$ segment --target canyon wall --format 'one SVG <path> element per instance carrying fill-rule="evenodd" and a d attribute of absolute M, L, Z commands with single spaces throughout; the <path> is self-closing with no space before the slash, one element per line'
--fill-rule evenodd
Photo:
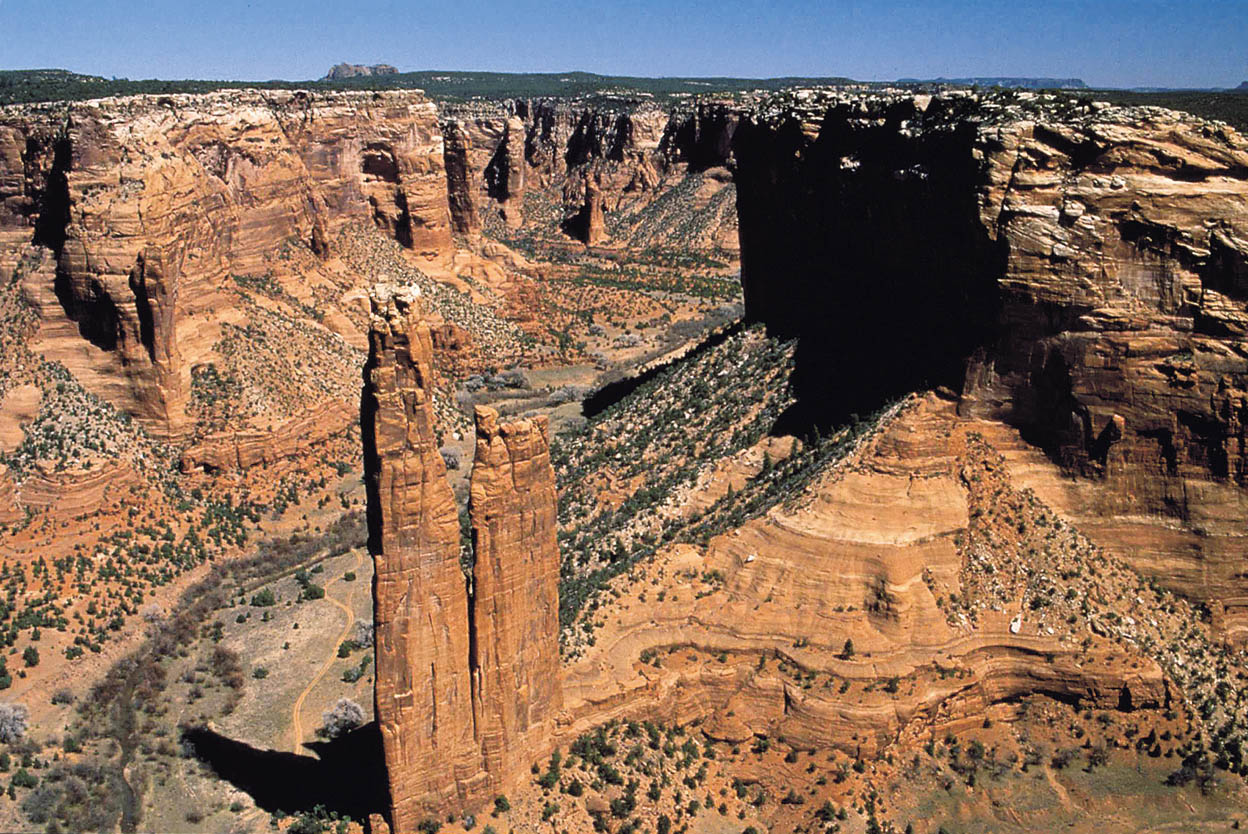
<path fill-rule="evenodd" d="M 613 586 L 607 602 L 596 612 L 595 645 L 565 667 L 566 739 L 615 717 L 684 724 L 697 721 L 711 738 L 742 744 L 761 735 L 804 750 L 840 749 L 854 756 L 878 756 L 908 727 L 956 727 L 981 722 L 989 708 L 1038 693 L 1094 708 L 1160 708 L 1171 702 L 1170 685 L 1158 663 L 1138 650 L 1103 639 L 1113 619 L 1100 610 L 1069 616 L 1078 606 L 1049 605 L 1044 587 L 1068 566 L 1090 554 L 1069 527 L 1053 526 L 1054 515 L 1014 487 L 1010 468 L 976 436 L 989 424 L 957 417 L 954 403 L 931 394 L 905 402 L 847 461 L 824 472 L 815 483 L 761 516 L 698 545 L 670 544 Z M 1139 583 L 1125 568 L 1111 568 L 1096 580 L 1104 588 Z M 1175 619 L 1141 603 L 1133 613 L 1171 625 Z M 1082 583 L 1070 580 L 1061 587 L 1084 599 Z M 1051 531 L 1061 536 L 1045 542 L 1042 553 L 1030 549 Z M 981 568 L 991 579 L 986 586 L 975 576 Z"/>
<path fill-rule="evenodd" d="M 450 188 L 451 206 L 472 204 L 479 217 L 497 216 L 510 230 L 552 220 L 544 215 L 525 217 L 526 191 L 544 195 L 533 204 L 541 212 L 544 200 L 553 196 L 558 214 L 553 218 L 570 237 L 590 245 L 611 244 L 622 246 L 677 245 L 687 249 L 737 250 L 735 215 L 728 200 L 706 228 L 692 233 L 676 220 L 646 223 L 643 214 L 675 189 L 691 174 L 700 177 L 693 192 L 683 198 L 699 209 L 718 205 L 715 198 L 731 184 L 732 137 L 738 120 L 736 108 L 719 102 L 667 108 L 651 104 L 630 105 L 590 102 L 515 99 L 483 105 L 443 105 L 443 131 L 466 163 L 467 177 L 456 177 Z M 609 241 L 603 213 L 616 214 L 621 239 Z M 655 207 L 656 216 L 670 214 L 676 207 Z"/>
<path fill-rule="evenodd" d="M 281 267 L 274 256 L 291 244 L 328 258 L 331 238 L 348 223 L 371 222 L 423 257 L 435 261 L 449 257 L 451 242 L 442 138 L 434 105 L 417 92 L 345 93 L 232 91 L 202 95 L 147 96 L 0 108 L 0 272 L 8 275 L 25 262 L 21 288 L 41 320 L 34 349 L 68 366 L 89 389 L 140 420 L 158 437 L 179 437 L 187 433 L 191 368 L 211 353 L 233 276 L 264 276 Z"/>
<path fill-rule="evenodd" d="M 1161 109 L 1050 102 L 1028 95 L 987 97 L 958 93 L 938 97 L 905 95 L 821 96 L 752 111 L 734 135 L 746 314 L 783 334 L 800 336 L 796 382 L 810 420 L 832 422 L 907 390 L 944 384 L 960 392 L 962 414 L 1005 420 L 1077 479 L 1053 499 L 1101 543 L 1179 592 L 1227 605 L 1227 627 L 1237 632 L 1247 591 L 1241 566 L 1248 515 L 1248 460 L 1244 432 L 1248 403 L 1248 294 L 1248 142 L 1226 126 Z"/>
<path fill-rule="evenodd" d="M 396 832 L 414 831 L 422 820 L 482 804 L 527 774 L 530 763 L 550 751 L 555 713 L 562 703 L 558 665 L 558 557 L 554 476 L 550 462 L 548 429 L 544 420 L 503 422 L 489 409 L 479 409 L 470 508 L 475 558 L 469 577 L 462 566 L 458 513 L 435 437 L 432 407 L 433 342 L 416 291 L 382 285 L 373 290 L 370 346 L 361 411 L 368 497 L 369 547 L 375 561 L 376 713 L 382 734 L 391 798 L 391 824 Z"/>

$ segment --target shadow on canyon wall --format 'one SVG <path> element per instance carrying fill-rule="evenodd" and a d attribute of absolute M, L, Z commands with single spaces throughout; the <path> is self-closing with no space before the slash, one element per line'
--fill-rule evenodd
<path fill-rule="evenodd" d="M 1007 250 L 1002 242 L 992 240 L 980 221 L 977 194 L 983 177 L 974 154 L 975 128 L 970 122 L 927 132 L 902 130 L 902 125 L 918 116 L 912 103 L 902 101 L 874 120 L 863 120 L 847 106 L 833 107 L 825 116 L 817 136 L 808 135 L 796 118 L 780 123 L 743 122 L 735 134 L 737 198 L 746 320 L 765 322 L 770 333 L 784 338 L 799 337 L 793 383 L 798 402 L 775 429 L 776 433 L 801 433 L 811 426 L 830 428 L 906 392 L 944 385 L 960 391 L 969 355 L 996 343 L 1000 304 L 997 283 L 1005 268 Z"/>
<path fill-rule="evenodd" d="M 182 739 L 192 747 L 197 758 L 207 764 L 216 775 L 251 796 L 258 807 L 271 813 L 278 810 L 288 813 L 311 811 L 317 806 L 363 822 L 372 813 L 386 814 L 390 805 L 380 730 L 375 721 L 333 740 L 304 744 L 316 757 L 256 748 L 203 727 L 190 728 L 184 731 Z"/>

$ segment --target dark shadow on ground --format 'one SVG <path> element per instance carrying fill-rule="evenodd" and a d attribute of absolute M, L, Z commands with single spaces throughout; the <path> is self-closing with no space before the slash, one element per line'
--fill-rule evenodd
<path fill-rule="evenodd" d="M 256 748 L 203 727 L 187 728 L 182 739 L 192 747 L 197 758 L 206 763 L 218 776 L 251 796 L 258 807 L 270 812 L 280 810 L 289 813 L 310 811 L 318 805 L 356 820 L 367 820 L 369 813 L 388 813 L 389 800 L 381 737 L 378 725 L 373 722 L 331 741 L 309 743 L 304 746 L 315 753 L 316 757 Z"/>

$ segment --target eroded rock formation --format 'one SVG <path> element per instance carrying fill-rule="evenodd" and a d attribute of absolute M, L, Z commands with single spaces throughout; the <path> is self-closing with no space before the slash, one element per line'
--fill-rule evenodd
<path fill-rule="evenodd" d="M 476 455 L 471 485 L 471 512 L 475 558 L 470 578 L 462 569 L 458 513 L 435 438 L 432 409 L 433 344 L 429 326 L 422 320 L 418 295 L 411 290 L 379 285 L 373 292 L 369 355 L 362 406 L 371 553 L 375 556 L 376 712 L 382 733 L 391 794 L 391 823 L 398 832 L 414 831 L 421 820 L 477 805 L 516 782 L 551 745 L 555 714 L 562 702 L 558 662 L 558 558 L 554 474 L 550 463 L 548 428 L 544 419 L 501 422 L 491 409 L 478 409 Z"/>
<path fill-rule="evenodd" d="M 141 96 L 62 104 L 12 106 L 0 109 L 0 272 L 8 276 L 21 263 L 33 264 L 22 275 L 23 294 L 41 319 L 34 350 L 69 367 L 87 388 L 140 420 L 158 436 L 177 437 L 187 433 L 191 368 L 210 356 L 221 318 L 229 318 L 233 304 L 231 276 L 265 276 L 273 269 L 272 256 L 290 241 L 328 257 L 330 238 L 345 225 L 369 220 L 427 259 L 448 258 L 452 247 L 442 140 L 434 105 L 417 92 L 311 94 L 294 91 L 231 91 L 204 95 Z"/>
<path fill-rule="evenodd" d="M 376 667 L 375 706 L 382 735 L 390 784 L 392 822 L 396 831 L 412 831 L 423 818 L 455 802 L 461 803 L 483 787 L 479 747 L 475 739 L 467 588 L 460 564 L 460 538 L 457 509 L 435 438 L 432 407 L 432 344 L 428 326 L 421 318 L 419 296 L 411 290 L 380 286 L 371 295 L 373 312 L 361 415 L 368 496 L 369 546 L 375 562 L 374 605 Z"/>
<path fill-rule="evenodd" d="M 1248 302 L 1243 279 L 1248 261 L 1248 141 L 1225 126 L 1165 110 L 1084 106 L 1058 114 L 1023 100 L 1011 104 L 952 93 L 935 99 L 927 96 L 829 97 L 804 108 L 763 109 L 742 123 L 734 138 L 746 313 L 781 333 L 800 336 L 797 382 L 812 419 L 842 417 L 900 392 L 943 383 L 961 392 L 961 412 L 1006 420 L 1077 477 L 1067 504 L 1082 527 L 1142 570 L 1187 595 L 1229 602 L 1229 623 L 1244 596 L 1242 531 L 1248 519 L 1248 454 L 1244 432 L 1248 385 Z"/>
<path fill-rule="evenodd" d="M 579 210 L 564 223 L 566 233 L 589 246 L 597 245 L 607 237 L 603 208 L 602 193 L 592 177 L 586 177 L 582 185 L 583 195 L 583 202 Z"/>
<path fill-rule="evenodd" d="M 1125 696 L 1136 707 L 1163 707 L 1169 699 L 1166 677 L 1155 661 L 1100 639 L 1082 649 L 1059 614 L 1028 606 L 1028 581 L 1009 586 L 1008 600 L 981 594 L 966 581 L 964 564 L 977 531 L 1013 490 L 1007 468 L 974 437 L 986 424 L 957 418 L 954 404 L 931 395 L 906 405 L 855 455 L 788 504 L 700 546 L 669 545 L 631 579 L 617 583 L 594 648 L 565 668 L 565 694 L 571 737 L 611 718 L 647 718 L 674 723 L 699 722 L 710 737 L 740 744 L 758 735 L 782 738 L 798 749 L 838 748 L 856 756 L 883 751 L 909 723 L 981 721 L 986 706 L 1038 692 L 1087 705 L 1114 709 Z M 973 620 L 950 609 L 950 594 L 979 608 Z M 1047 565 L 1010 567 L 1047 571 Z M 1002 561 L 1013 560 L 997 542 Z"/>
<path fill-rule="evenodd" d="M 524 774 L 535 757 L 551 747 L 555 715 L 562 705 L 559 660 L 558 586 L 560 571 L 557 531 L 555 481 L 549 453 L 549 426 L 546 417 L 503 422 L 492 408 L 476 407 L 476 448 L 471 480 L 470 512 L 474 542 L 472 621 L 476 708 L 485 766 L 489 774 Z"/>
<path fill-rule="evenodd" d="M 450 150 L 453 130 L 467 135 L 470 189 L 481 217 L 496 212 L 513 229 L 533 220 L 522 215 L 525 190 L 555 188 L 560 205 L 565 233 L 578 240 L 602 243 L 601 225 L 587 222 L 600 211 L 631 217 L 616 245 L 678 245 L 683 248 L 737 251 L 736 218 L 731 206 L 731 178 L 726 169 L 732 159 L 732 138 L 739 118 L 737 110 L 725 104 L 708 103 L 673 111 L 653 105 L 606 108 L 566 101 L 532 101 L 520 99 L 484 105 L 446 106 L 452 118 L 443 122 Z M 682 183 L 688 174 L 700 175 L 695 187 L 648 219 L 643 211 Z M 703 210 L 713 208 L 714 220 L 695 232 L 681 222 L 683 212 Z M 670 237 L 678 230 L 683 236 L 678 242 Z"/>

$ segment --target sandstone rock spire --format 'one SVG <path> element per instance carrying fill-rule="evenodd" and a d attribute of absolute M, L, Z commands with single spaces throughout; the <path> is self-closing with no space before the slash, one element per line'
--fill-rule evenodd
<path fill-rule="evenodd" d="M 555 715 L 562 703 L 559 675 L 557 506 L 547 421 L 543 418 L 501 423 L 492 408 L 476 410 L 477 442 L 470 503 L 475 552 L 471 591 L 460 562 L 460 535 L 456 505 L 437 446 L 431 402 L 433 344 L 429 326 L 422 320 L 418 290 L 382 285 L 374 288 L 361 418 L 368 494 L 369 546 L 375 560 L 376 712 L 382 735 L 391 799 L 390 822 L 395 832 L 413 832 L 423 820 L 473 808 L 514 785 L 550 749 Z"/>
<path fill-rule="evenodd" d="M 422 320 L 417 290 L 383 285 L 374 289 L 361 419 L 368 495 L 369 547 L 375 561 L 374 598 L 376 633 L 376 714 L 382 735 L 391 796 L 391 822 L 396 832 L 414 831 L 423 818 L 451 803 L 478 774 L 480 755 L 474 735 L 470 674 L 467 585 L 461 568 L 457 508 L 435 440 L 432 406 L 432 343 L 428 325 Z"/>
<path fill-rule="evenodd" d="M 559 555 L 556 536 L 557 514 L 555 479 L 549 452 L 549 426 L 545 416 L 503 423 L 494 409 L 477 406 L 475 459 L 471 479 L 471 513 L 474 542 L 474 592 L 472 610 L 475 710 L 486 770 L 504 786 L 550 749 L 554 716 L 562 701 L 559 677 L 558 616 Z"/>

